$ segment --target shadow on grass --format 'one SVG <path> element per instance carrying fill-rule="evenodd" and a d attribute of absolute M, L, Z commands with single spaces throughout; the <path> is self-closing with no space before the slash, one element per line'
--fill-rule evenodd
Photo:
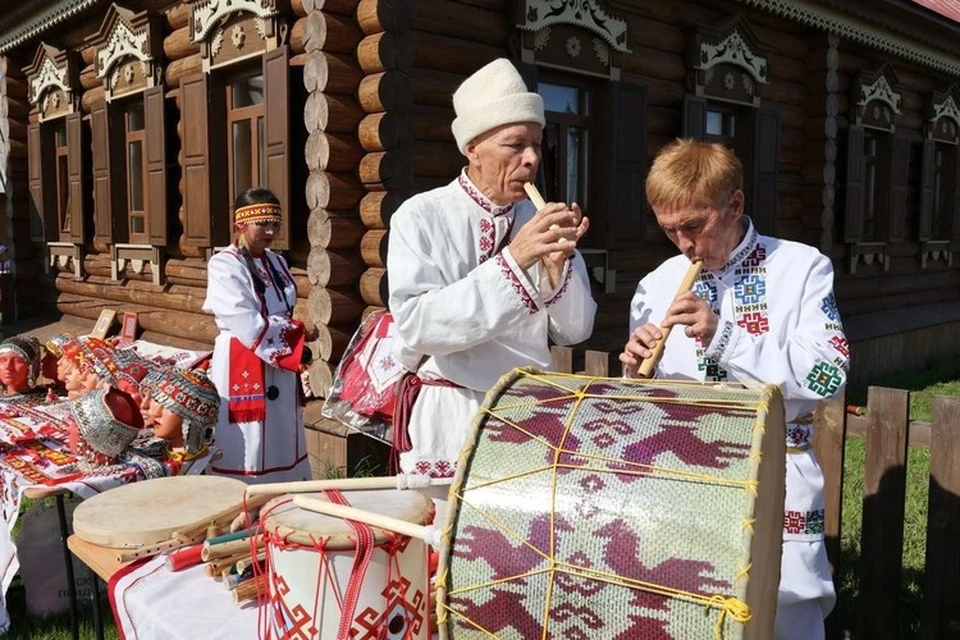
<path fill-rule="evenodd" d="M 26 593 L 20 580 L 16 578 L 7 593 L 6 601 L 12 624 L 8 633 L 0 635 L 2 639 L 31 640 L 68 640 L 72 638 L 69 612 L 44 617 L 28 616 L 26 609 Z M 81 640 L 95 640 L 95 636 L 91 602 L 81 602 L 79 606 L 80 620 L 79 628 Z M 104 629 L 104 639 L 109 640 L 117 640 L 119 636 L 116 630 L 108 600 L 105 595 L 101 599 L 101 617 Z"/>

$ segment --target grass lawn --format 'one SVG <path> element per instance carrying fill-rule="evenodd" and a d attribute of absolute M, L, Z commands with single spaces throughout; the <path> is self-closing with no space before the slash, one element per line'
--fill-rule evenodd
<path fill-rule="evenodd" d="M 904 527 L 903 569 L 900 588 L 900 628 L 897 637 L 903 640 L 924 638 L 921 622 L 923 614 L 922 587 L 925 556 L 930 457 L 928 448 L 909 447 L 907 464 L 907 482 Z M 838 603 L 835 613 L 842 630 L 856 630 L 858 583 L 859 578 L 865 453 L 865 439 L 848 437 L 845 448 L 844 484 L 842 509 L 841 554 L 839 565 Z M 943 362 L 932 365 L 922 372 L 889 376 L 877 381 L 874 385 L 911 390 L 910 417 L 916 421 L 930 421 L 934 395 L 960 395 L 960 364 Z M 866 405 L 867 388 L 851 388 L 846 396 L 848 404 Z"/>

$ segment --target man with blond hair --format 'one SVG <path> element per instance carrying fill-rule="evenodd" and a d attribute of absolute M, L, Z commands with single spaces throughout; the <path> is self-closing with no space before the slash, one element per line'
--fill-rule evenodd
<path fill-rule="evenodd" d="M 416 375 L 405 379 L 393 428 L 403 431 L 395 436 L 402 472 L 451 478 L 474 416 L 489 388 L 515 366 L 551 367 L 548 340 L 567 345 L 585 340 L 591 334 L 595 307 L 584 262 L 574 248 L 589 224 L 577 204 L 549 203 L 539 211 L 527 198 L 523 184 L 535 181 L 540 160 L 544 114 L 542 97 L 529 91 L 514 66 L 504 58 L 485 65 L 461 84 L 452 98 L 457 118 L 451 123 L 454 136 L 468 166 L 450 184 L 409 198 L 392 217 L 388 252 L 389 306 L 396 324 L 395 358 Z M 446 488 L 434 496 L 442 501 Z"/>
<path fill-rule="evenodd" d="M 845 383 L 849 354 L 833 292 L 833 272 L 830 260 L 812 247 L 759 234 L 745 213 L 741 162 L 722 145 L 680 139 L 664 148 L 654 162 L 646 182 L 646 196 L 660 226 L 682 254 L 669 259 L 640 281 L 630 307 L 630 334 L 620 358 L 626 375 L 632 377 L 662 335 L 655 323 L 684 327 L 684 331 L 671 331 L 655 374 L 657 378 L 778 384 L 784 396 L 787 426 L 786 494 L 781 571 L 775 637 L 779 640 L 814 640 L 825 637 L 823 621 L 836 601 L 823 539 L 824 502 L 822 473 L 811 448 L 812 414 L 819 401 L 835 395 Z M 704 259 L 704 268 L 692 291 L 676 296 L 676 289 L 694 257 Z"/>

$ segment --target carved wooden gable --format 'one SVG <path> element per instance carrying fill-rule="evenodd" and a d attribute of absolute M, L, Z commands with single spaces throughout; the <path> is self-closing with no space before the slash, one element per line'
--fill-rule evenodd
<path fill-rule="evenodd" d="M 955 84 L 951 84 L 945 91 L 934 92 L 927 106 L 926 135 L 939 142 L 954 144 L 960 143 L 960 90 Z"/>
<path fill-rule="evenodd" d="M 189 20 L 191 41 L 200 44 L 204 68 L 206 70 L 251 57 L 275 49 L 285 41 L 287 33 L 286 23 L 280 17 L 276 6 L 277 0 L 185 0 L 191 6 Z"/>
<path fill-rule="evenodd" d="M 628 47 L 629 34 L 628 23 L 624 18 L 615 15 L 603 6 L 601 0 L 521 0 L 517 5 L 517 16 L 516 27 L 521 34 L 521 62 L 555 67 L 588 74 L 607 77 L 618 81 L 623 54 L 631 52 Z"/>
<path fill-rule="evenodd" d="M 770 82 L 767 56 L 747 21 L 741 16 L 735 16 L 715 26 L 698 26 L 692 33 L 687 51 L 691 76 L 692 92 L 699 96 L 758 107 L 762 88 Z"/>
<path fill-rule="evenodd" d="M 63 116 L 77 111 L 79 99 L 79 70 L 76 56 L 73 52 L 61 50 L 50 45 L 42 43 L 38 48 L 31 63 L 25 70 L 28 81 L 28 101 L 38 107 L 41 121 Z"/>
<path fill-rule="evenodd" d="M 162 51 L 162 31 L 158 17 L 146 11 L 136 13 L 113 4 L 109 7 L 99 30 L 88 39 L 88 43 L 96 48 L 94 63 L 97 76 L 103 81 L 107 101 L 121 96 L 151 88 L 161 83 L 162 69 L 160 62 Z"/>
<path fill-rule="evenodd" d="M 852 113 L 856 124 L 871 128 L 893 132 L 902 109 L 902 99 L 899 82 L 892 66 L 885 62 L 879 69 L 873 72 L 860 72 L 856 82 L 851 84 L 853 108 Z"/>

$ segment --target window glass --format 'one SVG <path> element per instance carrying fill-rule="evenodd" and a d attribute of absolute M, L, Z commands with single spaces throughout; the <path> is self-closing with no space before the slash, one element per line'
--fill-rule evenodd
<path fill-rule="evenodd" d="M 252 186 L 252 145 L 250 121 L 244 120 L 233 123 L 232 129 L 233 155 L 232 159 L 233 169 L 234 198 Z"/>
<path fill-rule="evenodd" d="M 143 160 L 142 153 L 142 143 L 139 139 L 128 143 L 129 199 L 129 208 L 131 212 L 144 210 Z"/>
<path fill-rule="evenodd" d="M 130 102 L 127 113 L 128 115 L 127 121 L 128 131 L 132 132 L 141 131 L 144 129 L 144 111 L 142 102 L 138 101 Z"/>
<path fill-rule="evenodd" d="M 538 92 L 543 99 L 545 110 L 558 113 L 581 114 L 580 101 L 580 92 L 579 87 L 540 82 L 538 85 Z"/>
<path fill-rule="evenodd" d="M 232 107 L 235 109 L 262 104 L 264 95 L 263 90 L 263 75 L 255 75 L 255 76 L 244 78 L 237 78 L 232 84 Z"/>

